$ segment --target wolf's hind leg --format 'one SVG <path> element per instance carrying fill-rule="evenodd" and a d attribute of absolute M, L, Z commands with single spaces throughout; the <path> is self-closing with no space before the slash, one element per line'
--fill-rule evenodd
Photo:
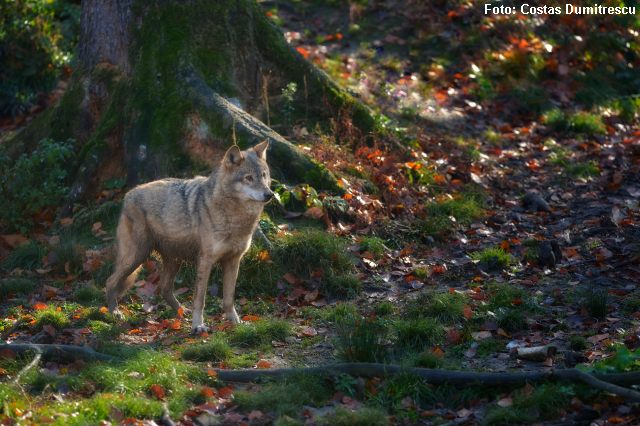
<path fill-rule="evenodd" d="M 208 282 L 212 267 L 215 262 L 211 258 L 204 256 L 199 259 L 197 266 L 197 274 L 194 298 L 191 333 L 196 334 L 200 334 L 208 331 L 208 330 L 204 323 L 203 313 Z"/>
<path fill-rule="evenodd" d="M 177 311 L 181 308 L 183 309 L 183 313 L 187 313 L 187 309 L 182 306 L 181 305 L 176 298 L 173 291 L 174 280 L 180 268 L 180 263 L 174 259 L 167 257 L 163 257 L 163 271 L 160 278 L 159 285 L 159 289 L 163 297 L 170 307 L 176 311 Z"/>
<path fill-rule="evenodd" d="M 147 245 L 139 238 L 134 237 L 130 231 L 130 227 L 126 219 L 120 221 L 117 231 L 117 240 L 118 246 L 115 264 L 115 272 L 107 279 L 106 286 L 107 300 L 109 312 L 119 318 L 123 318 L 123 314 L 117 310 L 117 300 L 128 291 L 135 281 L 142 264 L 150 254 Z"/>

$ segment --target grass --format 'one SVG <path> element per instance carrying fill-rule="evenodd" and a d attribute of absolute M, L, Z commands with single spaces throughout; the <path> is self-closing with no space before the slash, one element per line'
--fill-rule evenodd
<path fill-rule="evenodd" d="M 441 293 L 429 292 L 423 294 L 416 298 L 411 300 L 408 304 L 406 313 L 408 318 L 417 318 L 426 317 L 435 318 L 446 324 L 458 322 L 464 319 L 464 310 L 465 306 L 468 302 L 468 298 L 462 294 L 456 293 Z"/>
<path fill-rule="evenodd" d="M 405 224 L 407 229 L 403 232 L 405 236 L 415 240 L 425 240 L 426 237 L 430 237 L 437 241 L 442 240 L 441 233 L 447 231 L 454 225 L 467 226 L 482 216 L 486 206 L 483 201 L 483 196 L 472 192 L 469 192 L 452 198 L 441 196 L 424 204 L 425 214 L 422 218 L 410 221 Z M 455 223 L 450 219 L 455 217 Z"/>
<path fill-rule="evenodd" d="M 344 362 L 382 362 L 386 355 L 386 346 L 383 344 L 388 335 L 388 330 L 384 324 L 375 319 L 361 317 L 353 315 L 342 319 L 337 328 L 337 336 L 334 343 L 337 350 L 337 357 Z"/>
<path fill-rule="evenodd" d="M 243 347 L 256 347 L 265 344 L 269 344 L 273 341 L 283 342 L 286 338 L 292 334 L 291 324 L 285 320 L 268 318 L 259 321 L 237 325 L 229 334 L 229 341 L 231 344 Z"/>
<path fill-rule="evenodd" d="M 233 354 L 227 338 L 219 333 L 211 336 L 211 341 L 206 343 L 193 344 L 184 348 L 181 354 L 182 359 L 191 361 L 210 362 L 220 362 L 225 360 Z"/>
<path fill-rule="evenodd" d="M 347 249 L 347 240 L 321 232 L 313 231 L 303 231 L 275 241 L 274 250 L 277 257 L 282 263 L 285 271 L 303 279 L 310 280 L 315 271 L 324 271 L 325 274 L 321 281 L 324 290 L 331 297 L 345 297 L 355 296 L 359 291 L 361 286 L 355 275 L 355 259 Z"/>
<path fill-rule="evenodd" d="M 532 422 L 534 420 L 524 409 L 515 409 L 511 407 L 503 407 L 496 405 L 491 405 L 486 408 L 484 413 L 482 425 L 485 426 L 502 426 L 519 424 Z"/>
<path fill-rule="evenodd" d="M 91 285 L 85 285 L 75 290 L 73 294 L 76 302 L 87 305 L 98 303 L 102 303 L 106 302 L 105 294 L 100 290 Z"/>
<path fill-rule="evenodd" d="M 316 406 L 322 404 L 332 394 L 332 390 L 327 386 L 326 382 L 322 377 L 313 375 L 295 376 L 270 384 L 264 385 L 256 392 L 241 390 L 235 392 L 233 402 L 244 412 L 249 412 L 253 410 L 259 410 L 266 413 L 272 412 L 279 416 L 289 416 L 298 419 L 302 406 Z"/>
<path fill-rule="evenodd" d="M 83 251 L 76 235 L 72 233 L 68 233 L 66 234 L 62 234 L 59 242 L 53 246 L 52 250 L 55 260 L 56 265 L 66 268 L 67 263 L 68 265 L 70 274 L 76 274 L 82 270 L 83 256 Z"/>
<path fill-rule="evenodd" d="M 375 311 L 377 316 L 387 316 L 393 313 L 395 309 L 394 303 L 385 301 L 378 303 L 375 307 Z"/>
<path fill-rule="evenodd" d="M 600 170 L 598 167 L 596 162 L 592 161 L 590 162 L 583 162 L 575 163 L 568 165 L 566 170 L 569 175 L 575 178 L 587 179 L 587 178 L 600 175 Z"/>
<path fill-rule="evenodd" d="M 358 242 L 360 246 L 361 251 L 371 253 L 376 259 L 382 256 L 387 248 L 386 247 L 383 240 L 377 237 L 368 237 L 360 237 Z"/>
<path fill-rule="evenodd" d="M 479 343 L 478 347 L 476 349 L 476 353 L 479 357 L 484 358 L 496 352 L 499 352 L 505 349 L 505 345 L 498 340 L 491 338 L 487 339 L 482 339 Z"/>
<path fill-rule="evenodd" d="M 379 408 L 373 407 L 365 407 L 358 410 L 349 410 L 345 408 L 337 408 L 334 415 L 326 419 L 326 424 L 334 426 L 384 426 L 390 424 L 385 412 Z"/>
<path fill-rule="evenodd" d="M 35 325 L 37 330 L 41 330 L 45 325 L 49 325 L 53 326 L 56 330 L 61 331 L 65 328 L 69 326 L 70 321 L 66 314 L 62 311 L 58 311 L 55 307 L 52 306 L 47 309 L 44 309 L 37 312 L 35 316 L 36 320 L 36 324 Z"/>
<path fill-rule="evenodd" d="M 318 316 L 325 321 L 336 323 L 340 322 L 358 314 L 356 306 L 352 304 L 344 303 L 338 303 L 338 304 L 328 307 L 322 310 L 314 310 L 313 312 Z"/>
<path fill-rule="evenodd" d="M 433 318 L 417 318 L 419 319 L 399 320 L 394 323 L 394 328 L 397 338 L 396 344 L 402 348 L 410 348 L 418 350 L 426 350 L 441 343 L 445 336 L 445 332 L 442 324 Z"/>
<path fill-rule="evenodd" d="M 473 260 L 482 265 L 488 265 L 489 269 L 495 269 L 499 270 L 508 268 L 508 267 L 517 263 L 517 261 L 514 256 L 506 252 L 500 247 L 496 247 L 492 248 L 487 248 L 481 251 L 472 253 L 470 255 Z"/>
<path fill-rule="evenodd" d="M 640 312 L 640 297 L 636 296 L 632 296 L 625 299 L 623 303 L 623 312 L 627 314 L 631 314 L 636 312 Z"/>
<path fill-rule="evenodd" d="M 587 341 L 584 337 L 576 335 L 575 335 L 570 338 L 568 346 L 571 350 L 575 351 L 579 351 L 587 349 L 589 345 Z"/>
<path fill-rule="evenodd" d="M 117 321 L 115 317 L 109 313 L 96 307 L 92 307 L 83 311 L 80 316 L 83 319 L 102 322 L 107 323 L 116 323 Z"/>
<path fill-rule="evenodd" d="M 512 308 L 499 308 L 497 311 L 497 316 L 496 318 L 498 325 L 506 331 L 510 332 L 514 332 L 522 330 L 528 327 L 528 324 L 521 310 Z"/>
<path fill-rule="evenodd" d="M 10 271 L 19 268 L 23 270 L 35 271 L 37 269 L 41 269 L 43 264 L 43 257 L 47 254 L 47 250 L 42 246 L 33 241 L 28 244 L 19 246 L 10 252 L 1 264 L 2 268 Z"/>
<path fill-rule="evenodd" d="M 545 120 L 548 126 L 553 130 L 561 132 L 568 131 L 580 134 L 591 135 L 602 134 L 606 134 L 606 129 L 599 116 L 597 115 L 585 112 L 580 112 L 568 115 L 558 109 L 553 109 L 545 114 Z"/>
<path fill-rule="evenodd" d="M 598 290 L 592 287 L 586 291 L 583 303 L 589 314 L 591 316 L 599 320 L 605 320 L 611 300 L 609 294 L 606 290 Z"/>
<path fill-rule="evenodd" d="M 451 370 L 455 370 L 459 369 L 459 365 L 442 356 L 438 356 L 433 353 L 429 351 L 424 351 L 412 355 L 407 358 L 408 362 L 411 367 L 422 368 L 436 369 Z"/>
<path fill-rule="evenodd" d="M 17 277 L 9 280 L 0 280 L 0 297 L 4 299 L 11 295 L 26 295 L 30 293 L 35 290 L 39 286 L 36 282 L 30 279 L 21 277 Z"/>
<path fill-rule="evenodd" d="M 492 293 L 489 303 L 490 309 L 496 309 L 502 307 L 510 307 L 514 305 L 513 300 L 519 300 L 523 301 L 528 298 L 527 293 L 522 289 L 516 286 L 508 284 L 492 283 L 487 286 Z"/>

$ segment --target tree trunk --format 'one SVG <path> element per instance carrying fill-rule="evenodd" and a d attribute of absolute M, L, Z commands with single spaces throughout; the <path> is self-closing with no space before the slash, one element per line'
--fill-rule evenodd
<path fill-rule="evenodd" d="M 263 123 L 266 109 L 263 88 L 267 76 L 269 96 L 276 97 L 288 83 L 295 82 L 300 89 L 296 98 L 297 118 L 307 113 L 321 119 L 326 112 L 326 102 L 335 110 L 345 107 L 351 108 L 354 124 L 365 132 L 373 131 L 375 123 L 368 109 L 329 79 L 327 75 L 305 59 L 291 46 L 254 0 L 84 0 L 81 30 L 75 66 L 64 96 L 10 142 L 9 154 L 16 158 L 21 152 L 32 152 L 43 137 L 60 140 L 77 139 L 77 155 L 73 166 L 71 192 L 61 216 L 70 214 L 71 206 L 101 189 L 106 180 L 127 176 L 129 186 L 169 175 L 178 176 L 189 167 L 198 170 L 209 169 L 216 165 L 235 137 L 239 146 L 245 149 L 267 138 L 271 140 L 269 159 L 274 177 L 323 189 L 340 190 L 335 178 L 326 168 L 303 153 Z"/>

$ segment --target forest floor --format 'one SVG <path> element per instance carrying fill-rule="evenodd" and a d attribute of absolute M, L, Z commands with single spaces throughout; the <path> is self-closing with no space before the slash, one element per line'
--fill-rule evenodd
<path fill-rule="evenodd" d="M 449 9 L 381 1 L 364 6 L 273 2 L 265 2 L 267 12 L 297 49 L 368 103 L 387 130 L 386 135 L 363 135 L 351 124 L 348 110 L 335 111 L 329 124 L 313 126 L 303 121 L 281 132 L 339 176 L 347 194 L 342 198 L 307 186 L 274 185 L 279 198 L 268 206 L 260 226 L 273 245 L 268 251 L 256 242 L 242 261 L 236 306 L 245 323 L 232 326 L 220 313 L 219 299 L 220 272 L 213 270 L 205 314 L 211 332 L 190 336 L 190 320 L 167 307 L 156 288 L 163 264 L 150 258 L 131 292 L 122 301 L 127 321 L 119 322 L 106 313 L 103 284 L 112 271 L 115 227 L 125 189 L 114 183 L 60 224 L 46 210 L 35 220 L 42 225 L 30 234 L 2 235 L 1 342 L 79 346 L 124 359 L 114 363 L 47 359 L 13 384 L 14 376 L 31 361 L 32 355 L 20 356 L 6 345 L 0 352 L 0 400 L 4 401 L 2 424 L 156 424 L 166 406 L 171 418 L 183 425 L 250 424 L 382 425 L 386 424 L 463 425 L 535 424 L 610 425 L 637 424 L 640 411 L 633 401 L 576 382 L 549 382 L 497 388 L 474 382 L 464 387 L 430 385 L 409 373 L 386 377 L 300 375 L 280 380 L 263 380 L 250 384 L 224 383 L 216 376 L 222 370 L 325 366 L 341 362 L 371 362 L 456 371 L 503 373 L 549 371 L 581 365 L 585 372 L 634 372 L 640 365 L 633 350 L 639 345 L 640 211 L 640 130 L 637 119 L 624 119 L 621 106 L 613 103 L 586 109 L 588 92 L 562 67 L 582 67 L 567 57 L 575 42 L 551 45 L 537 37 L 532 28 L 567 32 L 552 20 L 480 18 L 478 8 Z M 184 265 L 176 280 L 176 296 L 189 307 L 193 296 L 194 267 Z M 31 114 L 5 121 L 1 130 L 7 138 L 40 111 L 33 109 Z M 527 359 L 518 349 L 554 346 L 539 359 Z M 573 24 L 576 38 L 586 31 L 578 22 Z M 551 240 L 558 242 L 561 254 L 548 249 Z M 45 103 L 63 94 L 62 83 Z M 479 36 L 464 26 L 492 33 Z"/>

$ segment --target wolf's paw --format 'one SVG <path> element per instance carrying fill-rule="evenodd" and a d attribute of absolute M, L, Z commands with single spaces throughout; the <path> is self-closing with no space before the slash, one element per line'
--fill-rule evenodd
<path fill-rule="evenodd" d="M 194 334 L 198 335 L 204 333 L 208 333 L 208 328 L 203 324 L 199 325 L 193 325 L 191 329 L 191 333 Z"/>
<path fill-rule="evenodd" d="M 227 314 L 227 317 L 228 321 L 229 321 L 236 324 L 242 324 L 242 322 L 241 320 L 235 311 L 235 309 L 231 314 Z"/>

